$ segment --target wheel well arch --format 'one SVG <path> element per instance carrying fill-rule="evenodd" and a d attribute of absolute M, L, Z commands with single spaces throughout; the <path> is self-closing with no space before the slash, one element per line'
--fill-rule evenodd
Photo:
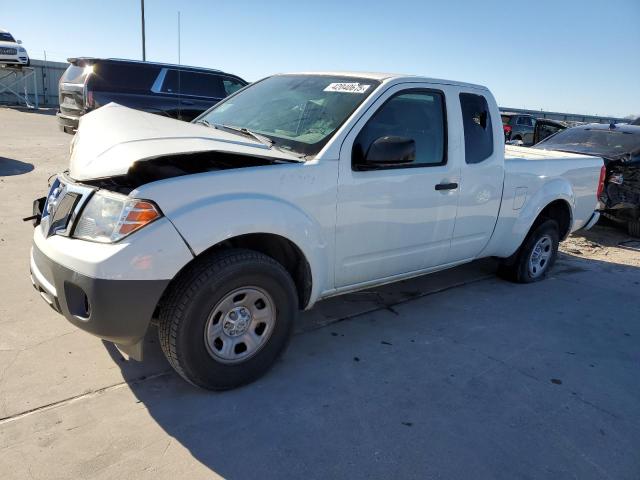
<path fill-rule="evenodd" d="M 568 202 L 562 199 L 558 199 L 551 202 L 544 207 L 539 214 L 531 227 L 530 231 L 543 221 L 549 219 L 554 220 L 558 223 L 559 229 L 559 236 L 561 241 L 567 237 L 571 231 L 572 220 L 572 211 Z"/>
<path fill-rule="evenodd" d="M 301 249 L 289 239 L 273 233 L 250 233 L 226 239 L 208 248 L 196 256 L 181 269 L 174 277 L 165 290 L 165 294 L 169 291 L 172 285 L 180 277 L 183 272 L 206 256 L 214 254 L 223 250 L 235 248 L 252 250 L 265 254 L 281 264 L 290 275 L 296 287 L 300 308 L 304 309 L 309 302 L 313 283 L 310 264 Z"/>

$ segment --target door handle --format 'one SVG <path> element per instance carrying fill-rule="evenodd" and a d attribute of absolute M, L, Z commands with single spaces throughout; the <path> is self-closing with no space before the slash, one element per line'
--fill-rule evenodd
<path fill-rule="evenodd" d="M 441 191 L 442 190 L 452 190 L 458 188 L 458 183 L 440 183 L 435 185 L 435 190 Z"/>

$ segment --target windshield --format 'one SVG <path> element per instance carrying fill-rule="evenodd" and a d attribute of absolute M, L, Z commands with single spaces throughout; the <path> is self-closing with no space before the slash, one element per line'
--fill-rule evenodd
<path fill-rule="evenodd" d="M 613 129 L 571 128 L 558 133 L 538 143 L 534 148 L 564 151 L 597 155 L 608 157 L 614 157 L 637 150 L 640 146 L 640 132 L 632 132 Z"/>
<path fill-rule="evenodd" d="M 2 41 L 15 42 L 15 41 L 11 34 L 6 32 L 0 32 L 0 41 Z"/>
<path fill-rule="evenodd" d="M 311 75 L 282 75 L 270 77 L 251 85 L 228 99 L 218 104 L 194 121 L 205 121 L 213 125 L 225 125 L 249 130 L 269 138 L 275 147 L 310 157 L 317 154 L 341 125 L 372 91 L 378 86 L 379 82 L 369 79 L 346 77 Z"/>

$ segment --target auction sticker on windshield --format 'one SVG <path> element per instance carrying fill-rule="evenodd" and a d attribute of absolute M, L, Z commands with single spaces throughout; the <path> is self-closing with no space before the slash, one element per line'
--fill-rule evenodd
<path fill-rule="evenodd" d="M 366 92 L 370 85 L 366 84 L 361 84 L 357 82 L 352 82 L 348 83 L 330 83 L 323 91 L 330 92 L 335 92 L 356 93 L 360 94 Z"/>

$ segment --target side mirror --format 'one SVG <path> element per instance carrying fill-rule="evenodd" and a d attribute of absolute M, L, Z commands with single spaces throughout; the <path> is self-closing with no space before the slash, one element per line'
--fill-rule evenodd
<path fill-rule="evenodd" d="M 17 40 L 16 43 L 18 44 L 22 44 L 22 41 L 21 40 Z"/>
<path fill-rule="evenodd" d="M 396 166 L 409 164 L 415 161 L 416 155 L 416 149 L 415 140 L 406 137 L 394 136 L 385 136 L 377 139 L 372 143 L 359 166 L 364 169 L 368 169 L 389 166 Z"/>

